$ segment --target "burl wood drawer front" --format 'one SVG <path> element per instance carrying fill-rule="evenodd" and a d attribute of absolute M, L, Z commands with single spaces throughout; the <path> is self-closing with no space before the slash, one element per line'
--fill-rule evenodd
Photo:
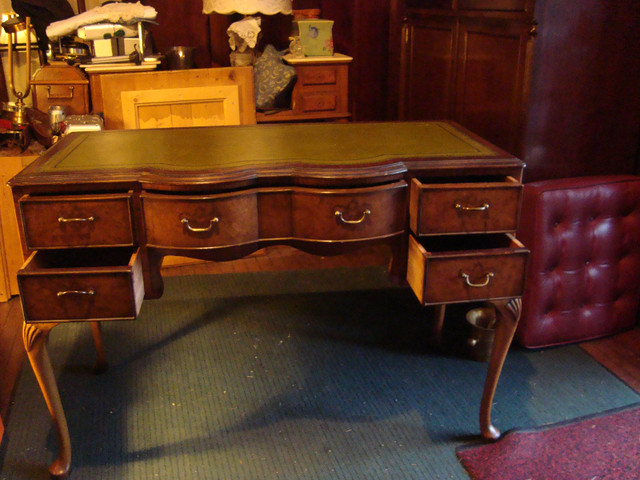
<path fill-rule="evenodd" d="M 444 237 L 429 239 L 421 242 L 410 236 L 409 241 L 407 279 L 418 299 L 424 305 L 515 297 L 523 295 L 526 265 L 529 251 L 509 233 L 496 235 L 471 235 L 459 237 Z"/>
<path fill-rule="evenodd" d="M 26 322 L 51 322 L 134 319 L 139 312 L 144 296 L 144 287 L 141 264 L 138 255 L 130 249 L 102 249 L 98 248 L 57 251 L 38 251 L 31 255 L 17 275 Z"/>
<path fill-rule="evenodd" d="M 257 190 L 250 190 L 245 192 L 225 194 L 185 196 L 144 193 L 141 196 L 147 245 L 155 247 L 174 248 L 206 248 L 238 245 L 255 241 L 259 239 Z"/>
<path fill-rule="evenodd" d="M 412 179 L 410 191 L 410 229 L 417 235 L 428 235 L 495 232 L 515 232 L 518 224 L 522 189 L 522 185 L 512 177 L 505 177 L 504 181 L 457 183 L 423 183 L 416 179 Z"/>
<path fill-rule="evenodd" d="M 19 202 L 27 247 L 33 249 L 66 248 L 72 247 L 129 246 L 134 245 L 131 208 L 131 194 L 117 194 L 39 197 L 25 196 Z"/>
<path fill-rule="evenodd" d="M 301 189 L 295 191 L 292 199 L 293 223 L 293 237 L 301 239 L 332 241 L 356 240 L 386 237 L 403 232 L 405 228 L 405 208 L 406 182 L 400 181 L 393 184 L 366 188 L 327 190 Z"/>

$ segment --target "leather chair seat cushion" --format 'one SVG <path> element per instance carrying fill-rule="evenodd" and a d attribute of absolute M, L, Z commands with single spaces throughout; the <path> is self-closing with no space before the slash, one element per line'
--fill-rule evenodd
<path fill-rule="evenodd" d="M 534 348 L 587 340 L 613 334 L 632 327 L 636 323 L 640 298 L 640 176 L 616 175 L 558 179 L 529 183 L 524 186 L 523 201 L 518 238 L 531 250 L 521 318 L 515 338 L 522 346 Z"/>

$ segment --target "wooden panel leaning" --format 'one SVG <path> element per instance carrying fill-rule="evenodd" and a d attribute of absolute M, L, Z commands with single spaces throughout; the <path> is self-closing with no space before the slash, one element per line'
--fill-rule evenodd
<path fill-rule="evenodd" d="M 153 90 L 165 90 L 165 104 L 170 105 L 176 98 L 179 90 L 201 87 L 215 87 L 236 86 L 238 90 L 237 116 L 239 124 L 256 124 L 253 78 L 253 71 L 251 67 L 227 67 L 222 68 L 126 73 L 90 74 L 91 95 L 94 113 L 104 113 L 105 129 L 123 129 L 130 125 L 125 125 L 124 113 L 126 109 L 132 110 L 130 104 L 128 108 L 123 105 L 123 98 L 132 99 L 137 96 L 131 92 L 141 92 Z M 172 89 L 176 89 L 176 96 L 172 95 Z M 205 97 L 202 102 L 209 102 Z"/>

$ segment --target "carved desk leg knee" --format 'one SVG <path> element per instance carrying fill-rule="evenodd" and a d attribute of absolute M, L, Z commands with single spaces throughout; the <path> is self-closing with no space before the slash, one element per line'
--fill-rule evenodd
<path fill-rule="evenodd" d="M 521 309 L 521 298 L 513 298 L 507 301 L 499 301 L 493 302 L 496 309 L 497 324 L 495 333 L 493 350 L 491 355 L 480 407 L 480 425 L 482 437 L 487 440 L 495 440 L 499 438 L 501 434 L 492 424 L 491 419 L 491 408 L 500 374 L 519 321 Z"/>
<path fill-rule="evenodd" d="M 60 398 L 58 389 L 48 353 L 47 344 L 50 331 L 58 323 L 28 324 L 24 322 L 23 327 L 23 341 L 31 365 L 52 418 L 56 430 L 59 447 L 58 458 L 49 466 L 49 472 L 53 478 L 65 478 L 69 474 L 71 462 L 71 444 L 66 419 Z"/>

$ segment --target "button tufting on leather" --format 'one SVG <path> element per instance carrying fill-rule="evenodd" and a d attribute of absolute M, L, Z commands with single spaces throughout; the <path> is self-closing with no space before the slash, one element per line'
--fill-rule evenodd
<path fill-rule="evenodd" d="M 528 183 L 524 187 L 520 227 L 516 235 L 531 251 L 523 309 L 516 337 L 521 344 L 528 347 L 539 347 L 578 341 L 612 334 L 635 325 L 638 313 L 640 281 L 640 257 L 637 247 L 640 242 L 640 176 L 626 175 L 611 175 L 550 180 Z"/>

